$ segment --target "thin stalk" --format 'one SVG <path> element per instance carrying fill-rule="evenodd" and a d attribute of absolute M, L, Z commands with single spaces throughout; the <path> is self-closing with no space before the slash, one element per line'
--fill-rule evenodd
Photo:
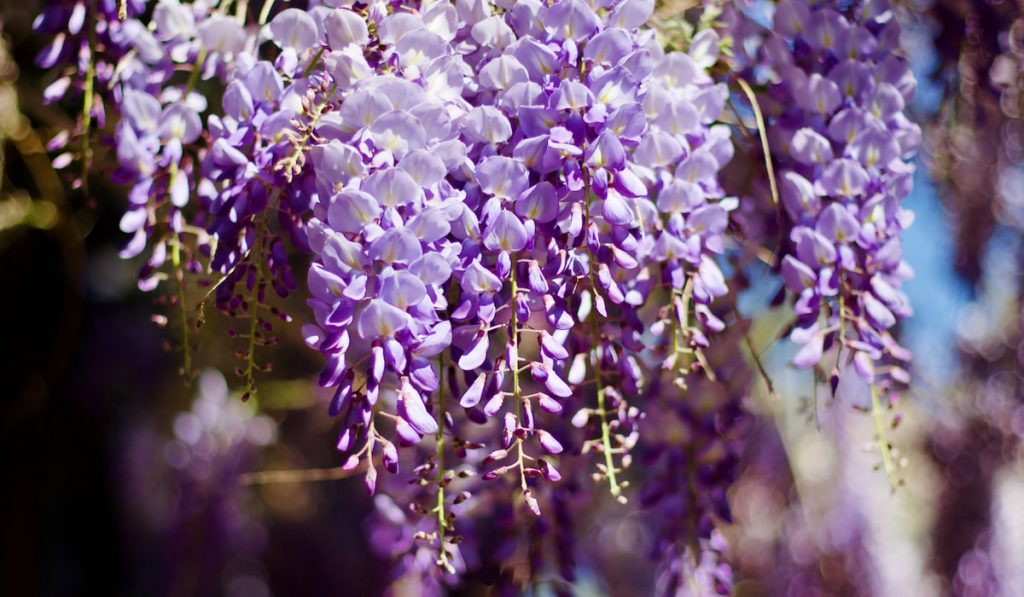
<path fill-rule="evenodd" d="M 896 471 L 891 452 L 891 448 L 886 438 L 885 427 L 882 410 L 876 387 L 872 383 L 871 388 L 872 414 L 876 428 L 877 440 L 882 458 L 882 464 L 894 492 L 898 485 L 896 477 Z"/>
<path fill-rule="evenodd" d="M 611 433 L 606 406 L 605 387 L 600 365 L 600 354 L 595 354 L 595 381 L 597 389 L 597 410 L 600 418 L 602 450 L 604 457 L 610 493 L 618 500 L 621 496 L 621 488 L 617 481 L 616 474 L 617 470 L 613 458 L 613 450 L 611 444 Z M 599 333 L 596 317 L 591 317 L 591 333 L 596 337 Z"/>
<path fill-rule="evenodd" d="M 200 50 L 197 56 L 196 61 L 187 83 L 186 89 L 182 97 L 182 101 L 187 101 L 188 96 L 195 88 L 197 86 L 200 74 L 208 53 L 207 49 L 203 46 Z"/>
<path fill-rule="evenodd" d="M 276 167 L 285 173 L 289 180 L 291 179 L 293 170 L 298 166 L 299 160 L 302 156 L 305 149 L 315 134 L 315 127 L 323 113 L 324 109 L 331 100 L 336 87 L 332 86 L 326 93 L 321 102 L 315 105 L 315 109 L 312 114 L 306 131 L 291 154 Z"/>
<path fill-rule="evenodd" d="M 325 52 L 326 48 L 322 46 L 315 55 L 309 64 L 304 70 L 302 76 L 304 78 L 308 77 L 312 71 L 318 64 L 320 60 Z"/>
<path fill-rule="evenodd" d="M 754 114 L 764 155 L 764 159 L 770 187 L 772 201 L 777 211 L 780 206 L 779 196 L 772 157 L 768 139 L 765 121 L 755 93 L 749 84 L 742 78 L 738 76 L 737 81 L 742 90 L 747 97 L 751 104 Z"/>
<path fill-rule="evenodd" d="M 727 98 L 727 103 L 737 120 L 738 128 L 745 139 L 749 139 L 753 136 L 749 131 L 743 118 L 735 104 L 731 98 Z"/>
<path fill-rule="evenodd" d="M 348 478 L 364 472 L 366 465 L 361 465 L 353 470 L 345 470 L 339 467 L 306 469 L 296 469 L 265 471 L 259 471 L 241 474 L 238 478 L 238 483 L 243 486 L 288 483 L 298 483 L 337 480 Z"/>
<path fill-rule="evenodd" d="M 186 379 L 190 379 L 192 374 L 190 330 L 188 322 L 188 312 L 186 306 L 186 300 L 184 274 L 181 257 L 181 241 L 176 232 L 171 234 L 171 259 L 175 274 L 176 290 L 182 339 L 182 355 L 183 359 L 182 374 Z"/>
<path fill-rule="evenodd" d="M 96 26 L 96 2 L 93 0 L 90 4 L 87 26 L 88 30 L 89 58 L 84 79 L 82 116 L 81 163 L 81 179 L 83 192 L 88 195 L 88 170 L 91 156 L 90 137 L 92 122 L 92 113 L 94 98 L 96 71 L 96 49 L 97 45 L 95 32 Z"/>
<path fill-rule="evenodd" d="M 258 25 L 261 27 L 266 24 L 273 6 L 275 0 L 266 0 L 262 6 L 260 13 L 259 12 Z"/>
<path fill-rule="evenodd" d="M 590 271 L 588 273 L 591 290 L 595 304 L 590 315 L 591 334 L 594 342 L 594 369 L 597 399 L 597 411 L 599 415 L 601 431 L 601 441 L 610 493 L 616 500 L 621 502 L 625 499 L 616 476 L 618 470 L 614 464 L 610 423 L 606 407 L 605 386 L 601 368 L 600 341 L 600 331 L 597 319 L 598 315 L 596 304 L 598 284 L 593 272 L 594 256 L 589 254 Z M 583 169 L 586 221 L 589 226 L 591 195 L 589 177 L 585 168 Z M 584 240 L 588 255 L 591 250 Z"/>
<path fill-rule="evenodd" d="M 444 475 L 444 410 L 445 406 L 444 377 L 445 361 L 443 351 L 439 358 L 438 419 L 438 430 L 436 434 L 436 450 L 438 471 L 436 479 L 437 493 L 437 501 L 436 510 L 438 526 L 438 565 L 445 569 L 449 574 L 455 574 L 455 569 L 449 561 L 447 552 L 445 548 L 445 542 L 447 526 L 445 506 Z"/>
<path fill-rule="evenodd" d="M 513 255 L 510 277 L 512 310 L 511 311 L 511 335 L 512 353 L 517 362 L 508 364 L 512 370 L 513 386 L 513 394 L 516 407 L 516 413 L 517 421 L 521 421 L 522 411 L 522 400 L 520 380 L 520 369 L 518 365 L 519 352 L 518 347 L 519 328 L 518 315 L 515 305 L 515 301 L 518 294 L 518 285 L 516 271 L 516 261 Z M 517 462 L 519 470 L 521 487 L 524 492 L 528 491 L 524 467 L 524 459 L 523 442 L 521 438 L 517 438 Z"/>
<path fill-rule="evenodd" d="M 246 390 L 242 400 L 250 398 L 256 393 L 255 380 L 255 371 L 256 367 L 255 360 L 256 338 L 258 324 L 259 300 L 260 287 L 263 283 L 263 245 L 264 241 L 263 218 L 258 218 L 255 223 L 255 239 L 253 247 L 255 251 L 252 266 L 256 268 L 255 280 L 249 296 L 249 309 L 250 323 L 248 335 L 248 348 L 246 356 L 246 367 L 244 379 Z"/>
<path fill-rule="evenodd" d="M 756 349 L 750 336 L 749 329 L 743 332 L 745 343 L 749 351 L 757 369 L 760 375 L 764 381 L 767 388 L 769 398 L 774 400 L 778 398 L 774 386 L 773 382 Z M 738 320 L 742 318 L 737 307 L 733 304 L 733 311 Z"/>
<path fill-rule="evenodd" d="M 836 369 L 839 369 L 843 345 L 845 341 L 845 321 L 846 317 L 845 308 L 845 297 L 843 293 L 843 289 L 842 278 L 840 278 L 840 286 L 838 302 L 839 302 L 839 324 L 837 348 L 836 361 Z"/>
<path fill-rule="evenodd" d="M 693 277 L 688 277 L 683 289 L 679 295 L 683 305 L 681 314 L 677 315 L 673 304 L 672 308 L 673 314 L 676 315 L 678 325 L 673 326 L 674 347 L 678 369 L 680 373 L 685 375 L 686 368 L 678 365 L 682 362 L 679 357 L 686 354 L 686 348 L 682 345 L 681 340 L 685 339 L 686 331 L 689 326 L 689 307 L 692 296 L 693 282 Z M 678 292 L 673 288 L 673 296 Z"/>

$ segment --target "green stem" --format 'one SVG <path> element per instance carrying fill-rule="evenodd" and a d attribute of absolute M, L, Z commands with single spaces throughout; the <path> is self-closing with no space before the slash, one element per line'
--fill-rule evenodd
<path fill-rule="evenodd" d="M 593 264 L 597 262 L 591 254 L 589 246 L 584 243 L 587 248 L 590 266 L 588 274 L 592 296 L 594 303 L 590 317 L 591 334 L 594 345 L 594 368 L 597 397 L 597 410 L 599 415 L 601 431 L 601 441 L 610 493 L 616 500 L 622 502 L 624 498 L 616 474 L 618 470 L 614 464 L 611 436 L 611 427 L 606 408 L 605 386 L 601 366 L 600 343 L 600 333 L 596 303 L 598 295 L 598 285 L 593 272 Z M 585 167 L 583 171 L 586 222 L 589 227 L 590 220 L 591 194 L 589 177 Z"/>
<path fill-rule="evenodd" d="M 90 137 L 92 122 L 92 112 L 94 101 L 96 70 L 96 16 L 96 5 L 95 0 L 90 3 L 88 25 L 89 59 L 85 75 L 83 91 L 82 128 L 81 151 L 82 149 L 81 177 L 83 191 L 88 195 L 88 183 L 87 176 L 91 156 Z"/>
<path fill-rule="evenodd" d="M 255 371 L 256 367 L 255 360 L 256 336 L 258 331 L 259 311 L 259 297 L 260 287 L 263 283 L 263 218 L 259 216 L 255 223 L 254 259 L 251 261 L 256 270 L 255 278 L 249 300 L 249 310 L 250 322 L 248 339 L 248 350 L 246 356 L 247 366 L 244 380 L 246 388 L 244 399 L 250 398 L 256 393 L 255 380 Z"/>
<path fill-rule="evenodd" d="M 678 314 L 673 303 L 672 308 L 673 314 L 677 321 L 677 325 L 673 327 L 673 336 L 677 370 L 680 375 L 685 375 L 689 366 L 689 361 L 684 361 L 681 357 L 686 357 L 686 347 L 679 341 L 685 339 L 687 330 L 689 329 L 689 307 L 692 295 L 693 281 L 693 277 L 688 277 L 681 292 L 673 289 L 673 296 L 679 296 L 682 303 L 682 313 Z"/>
<path fill-rule="evenodd" d="M 190 74 L 186 89 L 182 97 L 182 101 L 187 101 L 188 95 L 194 90 L 198 83 L 199 77 L 207 55 L 207 49 L 205 48 L 201 48 L 196 60 L 195 66 Z"/>
<path fill-rule="evenodd" d="M 517 361 L 514 363 L 507 363 L 512 372 L 513 382 L 513 394 L 515 402 L 517 420 L 521 421 L 522 411 L 522 401 L 520 380 L 519 376 L 520 370 L 518 361 L 519 355 L 518 346 L 519 328 L 518 315 L 515 305 L 516 298 L 518 294 L 518 285 L 516 271 L 516 260 L 514 254 L 511 258 L 512 264 L 510 276 L 511 294 L 511 334 L 512 354 Z M 528 490 L 524 468 L 524 455 L 522 439 L 517 438 L 517 462 L 519 470 L 521 487 L 524 492 Z"/>
<path fill-rule="evenodd" d="M 274 0 L 265 0 L 260 12 L 258 21 L 258 25 L 261 27 L 266 24 L 270 13 L 274 3 Z"/>
<path fill-rule="evenodd" d="M 750 102 L 755 118 L 764 155 L 764 160 L 769 182 L 772 202 L 777 211 L 780 207 L 779 194 L 776 179 L 772 156 L 770 148 L 765 120 L 755 93 L 747 81 L 738 76 L 737 81 L 742 90 Z"/>
<path fill-rule="evenodd" d="M 840 286 L 838 302 L 839 304 L 839 324 L 836 360 L 836 369 L 838 370 L 840 365 L 843 345 L 845 340 L 845 297 L 843 293 L 843 281 L 841 276 L 840 279 Z"/>
<path fill-rule="evenodd" d="M 438 549 L 438 565 L 451 574 L 455 573 L 454 568 L 450 562 L 445 547 L 445 543 L 447 526 L 445 504 L 444 477 L 444 416 L 445 410 L 444 375 L 445 361 L 443 352 L 439 357 L 438 421 L 438 430 L 436 434 L 436 450 L 438 471 L 436 479 L 437 493 L 437 501 L 436 510 L 438 526 L 438 536 L 439 540 Z"/>
<path fill-rule="evenodd" d="M 886 438 L 885 427 L 881 406 L 876 387 L 872 384 L 871 389 L 872 413 L 876 429 L 877 439 L 878 445 L 881 453 L 883 466 L 893 490 L 898 486 L 895 467 L 892 456 L 890 446 Z"/>
<path fill-rule="evenodd" d="M 192 371 L 190 339 L 190 331 L 188 323 L 188 314 L 186 306 L 184 275 L 181 258 L 181 241 L 177 234 L 173 233 L 171 237 L 171 259 L 175 272 L 177 298 L 182 338 L 183 365 L 182 374 L 187 379 L 191 377 Z"/>
<path fill-rule="evenodd" d="M 304 70 L 302 76 L 304 78 L 308 77 L 312 71 L 318 64 L 320 60 L 325 52 L 326 48 L 322 46 L 315 55 L 309 64 Z"/>
<path fill-rule="evenodd" d="M 610 494 L 617 499 L 621 497 L 621 490 L 616 477 L 617 469 L 614 462 L 611 441 L 611 435 L 610 422 L 607 415 L 606 406 L 605 388 L 600 363 L 600 354 L 595 351 L 595 376 L 597 391 L 597 409 L 600 417 L 602 449 L 604 456 L 607 477 L 609 482 Z M 591 331 L 594 338 L 598 337 L 599 327 L 595 316 L 591 318 Z"/>
<path fill-rule="evenodd" d="M 316 104 L 305 133 L 291 154 L 277 166 L 277 169 L 283 172 L 290 181 L 293 174 L 305 149 L 314 135 L 315 131 L 315 127 L 323 113 L 324 109 L 331 100 L 336 87 L 332 86 L 326 93 L 324 97 L 320 103 Z"/>
<path fill-rule="evenodd" d="M 766 386 L 769 398 L 774 399 L 778 397 L 775 390 L 774 384 L 754 344 L 750 334 L 751 329 L 745 329 L 743 333 L 745 343 L 753 361 Z M 733 304 L 732 309 L 737 319 L 738 324 L 742 322 L 742 317 L 737 306 Z"/>

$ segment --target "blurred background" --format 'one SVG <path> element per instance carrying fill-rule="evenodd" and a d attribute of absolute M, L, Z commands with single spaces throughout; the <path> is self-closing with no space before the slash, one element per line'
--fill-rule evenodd
<path fill-rule="evenodd" d="M 303 347 L 295 329 L 281 328 L 282 341 L 271 353 L 274 371 L 262 377 L 258 401 L 240 402 L 233 374 L 235 345 L 214 313 L 190 347 L 199 370 L 183 379 L 179 336 L 159 325 L 169 307 L 135 287 L 138 264 L 117 257 L 124 238 L 118 227 L 125 194 L 101 175 L 91 176 L 89 199 L 54 171 L 44 145 L 71 121 L 59 105 L 43 105 L 43 88 L 52 81 L 32 63 L 45 41 L 30 31 L 41 2 L 1 0 L 0 10 L 0 239 L 0 474 L 1 479 L 0 577 L 7 595 L 377 595 L 389 581 L 389 549 L 409 537 L 379 537 L 365 530 L 373 505 L 359 480 L 333 478 L 341 459 L 333 449 L 334 429 L 315 382 L 319 356 Z M 904 243 L 916 276 L 906 287 L 916 312 L 901 334 L 915 354 L 915 382 L 898 406 L 903 421 L 888 437 L 897 448 L 905 484 L 893 493 L 870 448 L 875 423 L 862 410 L 864 388 L 845 388 L 835 400 L 809 376 L 788 367 L 793 347 L 773 341 L 786 319 L 772 310 L 755 320 L 752 338 L 769 369 L 778 398 L 759 392 L 748 405 L 758 416 L 747 442 L 740 480 L 729 493 L 736 521 L 726 529 L 741 595 L 1024 595 L 1024 472 L 1020 439 L 1024 432 L 1024 356 L 1021 309 L 1024 214 L 1024 4 L 1010 0 L 918 0 L 897 2 L 905 49 L 919 80 L 913 115 L 926 131 L 910 203 L 917 217 Z M 578 560 L 582 594 L 643 595 L 651 592 L 654 571 L 644 558 L 649 532 L 628 516 L 602 517 L 599 510 L 578 533 L 592 548 Z M 485 567 L 454 593 L 483 595 L 499 571 Z M 294 471 L 282 477 L 251 475 L 266 470 Z M 755 296 L 746 311 L 760 309 Z"/>

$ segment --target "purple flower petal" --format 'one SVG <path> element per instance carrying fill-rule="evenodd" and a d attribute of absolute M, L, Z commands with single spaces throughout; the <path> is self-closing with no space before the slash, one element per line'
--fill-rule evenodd
<path fill-rule="evenodd" d="M 487 376 L 481 373 L 467 389 L 460 399 L 460 405 L 464 408 L 474 408 L 481 400 Z"/>
<path fill-rule="evenodd" d="M 347 189 L 331 198 L 328 208 L 328 222 L 331 228 L 340 232 L 353 233 L 361 231 L 365 225 L 376 220 L 381 215 L 381 209 L 376 199 L 368 193 L 356 190 Z"/>
<path fill-rule="evenodd" d="M 531 373 L 536 380 L 542 383 L 552 395 L 563 398 L 566 398 L 572 395 L 572 389 L 557 374 L 546 365 L 542 363 L 531 363 Z"/>
<path fill-rule="evenodd" d="M 473 261 L 466 269 L 463 273 L 461 284 L 462 288 L 467 292 L 478 294 L 488 294 L 500 291 L 502 284 L 499 278 L 482 266 L 479 261 Z"/>
<path fill-rule="evenodd" d="M 796 160 L 804 164 L 824 164 L 830 162 L 833 157 L 833 151 L 828 139 L 810 128 L 802 128 L 795 132 L 790 143 L 790 155 Z"/>
<path fill-rule="evenodd" d="M 547 181 L 543 181 L 526 191 L 515 204 L 515 212 L 521 216 L 542 223 L 550 222 L 558 215 L 559 207 L 559 200 L 554 186 Z"/>
<path fill-rule="evenodd" d="M 795 293 L 800 293 L 809 288 L 814 288 L 817 284 L 817 276 L 814 271 L 808 266 L 790 255 L 786 255 L 783 259 L 781 270 L 783 277 L 788 288 Z"/>
<path fill-rule="evenodd" d="M 402 228 L 394 228 L 384 233 L 371 244 L 369 254 L 371 258 L 390 264 L 397 263 L 409 263 L 419 258 L 422 254 L 422 249 L 419 241 L 410 230 Z"/>
<path fill-rule="evenodd" d="M 823 354 L 823 343 L 824 339 L 821 334 L 817 334 L 810 339 L 798 352 L 793 360 L 793 364 L 801 368 L 809 368 L 819 363 Z"/>
<path fill-rule="evenodd" d="M 484 330 L 480 330 L 475 335 L 471 343 L 459 360 L 458 364 L 461 369 L 469 371 L 481 366 L 486 358 L 489 345 L 489 334 Z"/>
<path fill-rule="evenodd" d="M 624 226 L 628 227 L 634 225 L 636 218 L 631 203 L 616 192 L 611 192 L 603 202 L 602 209 L 602 213 L 606 221 L 617 226 Z"/>
<path fill-rule="evenodd" d="M 867 172 L 855 161 L 847 158 L 841 158 L 830 163 L 822 173 L 821 184 L 826 194 L 836 197 L 846 197 L 851 198 L 862 194 L 867 186 L 869 179 Z"/>
<path fill-rule="evenodd" d="M 310 48 L 318 43 L 318 34 L 316 24 L 311 16 L 305 11 L 293 8 L 289 8 L 279 13 L 271 22 L 269 27 L 271 40 L 281 48 L 290 48 L 300 52 Z"/>
<path fill-rule="evenodd" d="M 362 17 L 347 9 L 340 8 L 330 11 L 322 22 L 328 45 L 335 50 L 339 50 L 348 45 L 365 46 L 369 40 L 366 22 Z"/>
<path fill-rule="evenodd" d="M 435 419 L 426 410 L 423 399 L 407 380 L 404 380 L 398 397 L 398 409 L 400 414 L 418 434 L 423 435 L 435 434 L 438 430 L 438 425 Z"/>
<path fill-rule="evenodd" d="M 518 198 L 529 186 L 529 174 L 526 167 L 516 160 L 505 157 L 490 157 L 482 161 L 476 172 L 477 181 L 480 185 L 481 191 L 499 198 L 513 200 Z"/>
<path fill-rule="evenodd" d="M 528 239 L 526 230 L 521 221 L 511 211 L 503 210 L 495 217 L 493 222 L 488 228 L 484 238 L 484 246 L 493 251 L 503 251 L 513 253 L 522 250 L 526 245 Z"/>
<path fill-rule="evenodd" d="M 381 279 L 380 297 L 390 304 L 403 310 L 417 304 L 426 297 L 426 289 L 422 281 L 413 274 L 403 270 Z"/>
<path fill-rule="evenodd" d="M 409 317 L 404 311 L 381 300 L 373 299 L 362 312 L 358 320 L 357 331 L 361 337 L 368 340 L 393 336 L 395 332 L 404 329 L 408 325 Z"/>
<path fill-rule="evenodd" d="M 852 242 L 857 238 L 860 228 L 859 223 L 849 211 L 837 203 L 833 203 L 824 209 L 819 217 L 816 228 L 819 233 L 830 240 L 838 242 Z"/>

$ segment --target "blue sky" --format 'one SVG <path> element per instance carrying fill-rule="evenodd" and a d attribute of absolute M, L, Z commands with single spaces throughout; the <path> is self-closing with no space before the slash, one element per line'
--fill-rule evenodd
<path fill-rule="evenodd" d="M 904 324 L 904 342 L 915 354 L 915 371 L 927 380 L 937 383 L 948 381 L 955 365 L 956 328 L 957 316 L 961 308 L 971 300 L 971 288 L 953 271 L 954 239 L 949 220 L 923 160 L 918 157 L 913 192 L 904 203 L 905 207 L 915 212 L 915 222 L 904 234 L 904 258 L 915 271 L 915 277 L 906 283 L 905 290 L 914 308 L 914 316 Z M 912 106 L 913 111 L 920 117 L 935 114 L 942 97 L 942 88 L 928 77 L 936 66 L 932 34 L 923 24 L 910 23 L 904 30 L 903 43 L 919 85 Z"/>

